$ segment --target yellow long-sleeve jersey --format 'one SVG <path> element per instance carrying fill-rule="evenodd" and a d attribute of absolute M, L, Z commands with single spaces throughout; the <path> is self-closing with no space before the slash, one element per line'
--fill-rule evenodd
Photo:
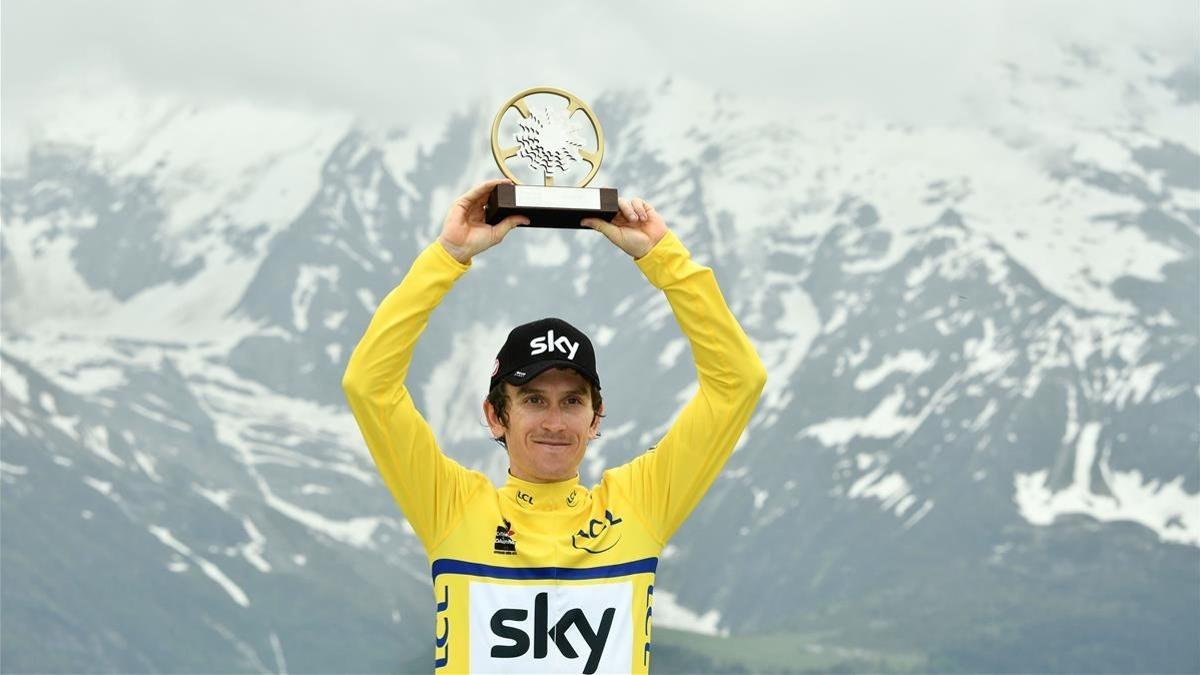
<path fill-rule="evenodd" d="M 766 370 L 724 301 L 711 270 L 695 263 L 679 240 L 669 232 L 647 255 L 635 262 L 651 283 L 663 291 L 693 351 L 700 388 L 656 446 L 625 465 L 605 471 L 600 482 L 589 489 L 572 480 L 549 484 L 528 483 L 511 476 L 499 490 L 480 472 L 468 470 L 443 454 L 404 383 L 416 342 L 426 326 L 430 314 L 458 278 L 468 270 L 435 242 L 421 253 L 402 282 L 383 300 L 350 360 L 343 383 L 353 413 L 384 480 L 429 554 L 435 602 L 434 667 L 437 672 L 645 673 L 649 669 L 655 569 L 659 553 L 715 479 L 748 422 L 765 383 Z"/>

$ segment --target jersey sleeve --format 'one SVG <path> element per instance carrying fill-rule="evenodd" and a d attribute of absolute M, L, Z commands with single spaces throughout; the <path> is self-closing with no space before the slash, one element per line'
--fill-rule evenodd
<path fill-rule="evenodd" d="M 431 550 L 459 516 L 476 476 L 442 453 L 427 422 L 416 409 L 405 381 L 417 341 L 427 325 L 429 316 L 455 281 L 470 267 L 457 261 L 436 241 L 418 256 L 404 280 L 383 299 L 349 360 L 342 384 L 351 409 L 383 480 L 427 550 Z"/>
<path fill-rule="evenodd" d="M 624 465 L 606 473 L 605 479 L 613 481 L 641 511 L 664 545 L 697 505 L 725 463 L 751 417 L 766 381 L 766 371 L 751 343 L 725 303 L 712 270 L 696 263 L 675 235 L 669 232 L 647 255 L 635 262 L 651 283 L 664 291 L 680 328 L 690 343 L 699 382 L 698 390 L 654 448 Z"/>

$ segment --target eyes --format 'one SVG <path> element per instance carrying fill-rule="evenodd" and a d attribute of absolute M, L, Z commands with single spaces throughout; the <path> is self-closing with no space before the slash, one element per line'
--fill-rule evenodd
<path fill-rule="evenodd" d="M 545 397 L 539 394 L 526 394 L 519 399 L 524 405 L 533 406 L 545 406 L 547 402 Z M 576 395 L 569 395 L 563 401 L 564 405 L 571 407 L 582 406 L 586 403 L 582 396 Z"/>

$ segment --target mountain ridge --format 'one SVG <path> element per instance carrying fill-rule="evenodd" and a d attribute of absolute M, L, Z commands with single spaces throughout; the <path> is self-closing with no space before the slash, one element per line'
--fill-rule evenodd
<path fill-rule="evenodd" d="M 1195 670 L 1200 610 L 1177 590 L 1196 584 L 1200 542 L 1200 468 L 1195 461 L 1200 323 L 1194 302 L 1200 246 L 1195 149 L 1146 132 L 1102 125 L 1081 102 L 1037 132 L 1090 115 L 1057 146 L 1041 149 L 998 130 L 914 129 L 876 120 L 823 117 L 780 122 L 683 83 L 666 82 L 660 108 L 634 92 L 606 92 L 595 103 L 615 153 L 600 180 L 651 198 L 698 259 L 714 268 L 726 297 L 767 363 L 772 379 L 746 434 L 719 480 L 662 556 L 660 585 L 679 607 L 655 615 L 661 625 L 732 635 L 822 632 L 829 646 L 920 650 L 930 670 Z M 474 108 L 451 118 L 427 143 L 402 130 L 372 130 L 342 118 L 288 116 L 279 135 L 268 133 L 271 111 L 169 107 L 143 139 L 82 146 L 35 144 L 26 174 L 3 178 L 3 378 L 4 622 L 26 637 L 3 640 L 4 661 L 19 668 L 54 669 L 37 635 L 71 646 L 56 657 L 62 669 L 270 670 L 282 653 L 292 669 L 386 671 L 427 649 L 428 580 L 424 553 L 378 479 L 340 395 L 341 369 L 377 304 L 436 231 L 442 207 L 489 164 Z M 484 382 L 506 327 L 540 316 L 562 315 L 594 336 L 610 416 L 581 471 L 585 482 L 650 447 L 694 386 L 694 371 L 668 306 L 625 258 L 592 233 L 519 231 L 479 260 L 432 317 L 409 374 L 410 387 L 449 455 L 499 481 L 506 463 L 478 418 Z M 1154 81 L 1162 68 L 1095 74 L 1054 97 Z M 228 125 L 264 143 L 225 161 L 215 140 Z M 85 574 L 50 544 L 57 539 L 97 564 Z M 1026 97 L 1046 90 L 1019 67 L 1009 75 Z M 195 636 L 186 657 L 161 645 L 177 630 Z M 677 114 L 701 103 L 708 117 L 679 125 Z M 1157 113 L 1167 118 L 1196 107 L 1184 101 Z M 165 154 L 179 138 L 192 137 L 181 157 Z M 169 611 L 177 601 L 201 608 L 191 616 Z M 890 157 L 904 172 L 879 167 Z"/>

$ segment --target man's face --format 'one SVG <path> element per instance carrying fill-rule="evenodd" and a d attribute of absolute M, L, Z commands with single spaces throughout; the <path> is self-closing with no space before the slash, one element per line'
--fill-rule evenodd
<path fill-rule="evenodd" d="M 597 433 L 600 417 L 593 412 L 589 383 L 577 372 L 570 369 L 549 369 L 523 385 L 515 386 L 508 383 L 503 384 L 508 400 L 507 427 L 501 422 L 490 403 L 485 401 L 484 408 L 493 437 L 504 435 L 510 459 L 510 471 L 515 477 L 532 482 L 554 482 L 568 479 L 576 475 L 588 443 Z"/>

